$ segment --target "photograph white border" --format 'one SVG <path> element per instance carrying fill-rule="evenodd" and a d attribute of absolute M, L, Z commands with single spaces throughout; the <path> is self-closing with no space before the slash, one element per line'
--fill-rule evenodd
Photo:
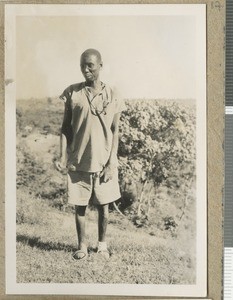
<path fill-rule="evenodd" d="M 136 296 L 163 296 L 192 297 L 205 297 L 207 293 L 207 190 L 206 127 L 206 5 L 202 4 L 155 4 L 147 5 L 141 4 L 125 5 L 55 5 L 5 4 L 5 80 L 11 79 L 11 83 L 6 84 L 5 95 L 5 192 L 6 239 L 6 294 L 41 294 L 82 295 L 113 295 Z M 196 52 L 198 68 L 197 73 L 196 122 L 197 138 L 196 142 L 197 146 L 197 190 L 196 221 L 197 227 L 196 258 L 196 284 L 190 285 L 161 285 L 113 284 L 51 284 L 17 283 L 16 280 L 16 60 L 15 56 L 16 50 L 16 16 L 65 16 L 68 15 L 89 15 L 163 15 L 191 15 L 196 17 L 197 47 Z"/>

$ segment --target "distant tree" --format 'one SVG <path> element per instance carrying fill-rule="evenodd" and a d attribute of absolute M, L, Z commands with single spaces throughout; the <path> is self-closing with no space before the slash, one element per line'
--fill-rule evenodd
<path fill-rule="evenodd" d="M 52 104 L 52 98 L 50 97 L 47 98 L 47 103 L 50 104 Z"/>

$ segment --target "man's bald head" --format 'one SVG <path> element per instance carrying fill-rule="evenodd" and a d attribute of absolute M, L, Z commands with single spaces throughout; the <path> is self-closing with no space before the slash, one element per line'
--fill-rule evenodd
<path fill-rule="evenodd" d="M 85 79 L 86 79 L 86 82 L 93 82 L 97 80 L 99 80 L 99 73 L 102 68 L 102 61 L 101 54 L 95 49 L 87 49 L 87 50 L 83 52 L 81 56 L 80 63 L 81 70 Z"/>
<path fill-rule="evenodd" d="M 85 50 L 82 54 L 81 56 L 81 60 L 85 57 L 93 55 L 96 56 L 97 59 L 99 63 L 102 63 L 102 60 L 100 52 L 98 50 L 90 48 L 90 49 Z"/>

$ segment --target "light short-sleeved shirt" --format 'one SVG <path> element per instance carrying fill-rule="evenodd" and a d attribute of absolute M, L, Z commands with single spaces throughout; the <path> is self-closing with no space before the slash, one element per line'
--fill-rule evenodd
<path fill-rule="evenodd" d="M 66 98 L 66 110 L 68 110 L 64 120 L 63 125 L 70 127 L 71 137 L 67 147 L 67 156 L 68 164 L 71 164 L 75 166 L 77 171 L 93 172 L 97 172 L 101 171 L 108 161 L 111 154 L 113 134 L 111 128 L 115 114 L 125 110 L 125 105 L 122 99 L 119 99 L 110 87 L 102 83 L 102 89 L 97 95 L 93 96 L 84 82 L 71 86 L 73 91 L 72 90 L 71 97 Z M 114 158 L 117 165 L 117 157 Z"/>

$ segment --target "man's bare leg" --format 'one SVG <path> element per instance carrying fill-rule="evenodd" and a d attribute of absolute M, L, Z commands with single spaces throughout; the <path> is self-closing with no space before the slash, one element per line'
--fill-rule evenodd
<path fill-rule="evenodd" d="M 87 252 L 87 247 L 85 241 L 85 218 L 86 206 L 75 206 L 75 216 L 76 228 L 78 239 L 78 250 L 82 250 L 80 252 L 76 252 L 74 256 L 72 256 L 76 259 L 80 259 L 84 257 L 86 252 Z"/>
<path fill-rule="evenodd" d="M 107 244 L 105 239 L 108 222 L 109 210 L 109 205 L 107 204 L 105 205 L 99 205 L 98 208 L 98 233 L 99 237 L 98 248 L 98 252 L 101 253 L 107 260 L 109 257 L 109 253 L 107 249 Z"/>
<path fill-rule="evenodd" d="M 98 208 L 98 228 L 99 242 L 105 242 L 105 239 L 108 222 L 109 210 L 109 205 L 107 204 L 103 205 L 99 205 Z"/>

